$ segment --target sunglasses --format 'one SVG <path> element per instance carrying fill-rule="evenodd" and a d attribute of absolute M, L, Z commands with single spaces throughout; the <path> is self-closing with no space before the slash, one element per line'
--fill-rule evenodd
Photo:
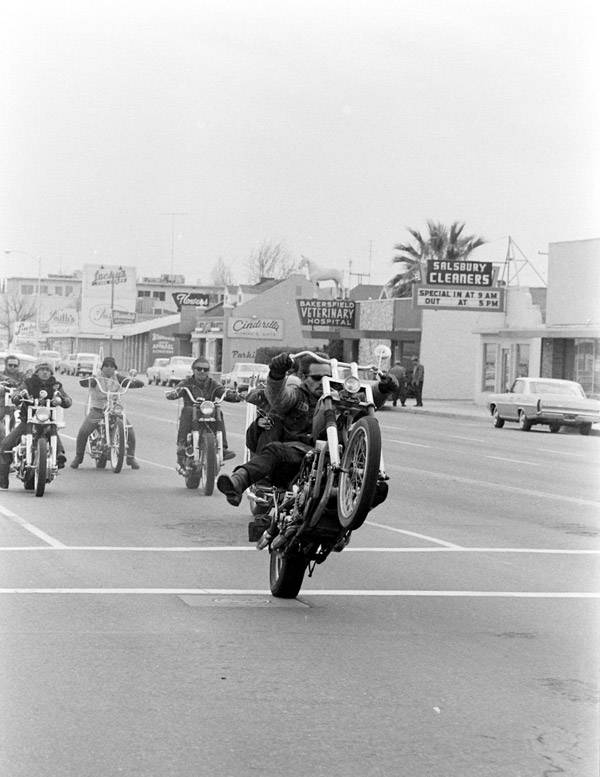
<path fill-rule="evenodd" d="M 192 369 L 196 372 L 208 373 L 210 370 L 210 368 L 208 367 L 195 367 Z"/>
<path fill-rule="evenodd" d="M 309 373 L 308 377 L 313 380 L 317 382 L 321 382 L 324 376 L 322 375 L 316 374 L 318 375 L 310 374 Z"/>
<path fill-rule="evenodd" d="M 15 363 L 7 363 L 6 366 L 8 368 L 18 368 L 19 366 L 19 364 Z"/>

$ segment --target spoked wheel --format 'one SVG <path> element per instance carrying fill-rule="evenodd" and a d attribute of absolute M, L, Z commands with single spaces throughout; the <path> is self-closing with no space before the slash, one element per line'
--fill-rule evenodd
<path fill-rule="evenodd" d="M 47 471 L 48 447 L 47 440 L 44 438 L 39 438 L 37 442 L 35 466 L 34 467 L 34 479 L 35 497 L 41 497 L 44 495 L 46 483 Z"/>
<path fill-rule="evenodd" d="M 345 530 L 357 529 L 364 521 L 372 505 L 377 485 L 377 478 L 379 471 L 381 451 L 381 435 L 378 422 L 373 416 L 364 416 L 353 426 L 342 459 L 338 488 L 337 507 L 339 522 Z"/>
<path fill-rule="evenodd" d="M 116 474 L 120 473 L 123 465 L 125 454 L 125 436 L 123 423 L 121 419 L 117 419 L 114 424 L 111 431 L 110 458 L 112 468 L 114 473 Z"/>
<path fill-rule="evenodd" d="M 493 415 L 493 426 L 496 428 L 501 428 L 504 426 L 505 422 L 500 416 L 497 408 L 494 408 Z"/>
<path fill-rule="evenodd" d="M 217 470 L 216 440 L 212 432 L 204 431 L 200 436 L 199 447 L 200 445 L 200 483 L 205 495 L 209 496 L 213 494 Z"/>
<path fill-rule="evenodd" d="M 531 422 L 527 418 L 523 411 L 519 411 L 518 421 L 520 429 L 523 431 L 529 431 L 531 428 Z"/>
<path fill-rule="evenodd" d="M 301 553 L 290 553 L 284 554 L 277 550 L 270 550 L 270 589 L 273 596 L 281 598 L 295 598 L 299 593 L 303 580 L 308 561 Z"/>

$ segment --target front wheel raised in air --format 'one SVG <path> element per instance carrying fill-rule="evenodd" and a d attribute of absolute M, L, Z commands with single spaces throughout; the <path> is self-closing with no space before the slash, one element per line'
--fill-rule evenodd
<path fill-rule="evenodd" d="M 111 429 L 110 452 L 110 458 L 112 470 L 116 474 L 120 473 L 123 465 L 125 454 L 125 436 L 123 423 L 121 419 L 117 419 Z"/>
<path fill-rule="evenodd" d="M 372 416 L 365 416 L 357 421 L 352 429 L 342 458 L 337 497 L 338 520 L 344 529 L 351 530 L 358 528 L 364 521 L 372 505 L 377 485 L 381 452 L 381 435 L 378 421 Z"/>
<path fill-rule="evenodd" d="M 44 437 L 38 439 L 36 449 L 36 456 L 34 468 L 34 477 L 35 497 L 41 497 L 44 495 L 46 482 L 47 472 L 48 446 L 47 441 Z"/>
<path fill-rule="evenodd" d="M 200 450 L 200 483 L 205 495 L 210 496 L 214 490 L 214 486 L 218 468 L 217 466 L 216 443 L 214 434 L 210 431 L 203 431 L 200 436 L 199 444 Z"/>
<path fill-rule="evenodd" d="M 307 564 L 306 558 L 301 553 L 289 553 L 285 554 L 277 550 L 270 550 L 270 589 L 273 596 L 281 598 L 295 598 L 299 593 L 303 580 Z"/>

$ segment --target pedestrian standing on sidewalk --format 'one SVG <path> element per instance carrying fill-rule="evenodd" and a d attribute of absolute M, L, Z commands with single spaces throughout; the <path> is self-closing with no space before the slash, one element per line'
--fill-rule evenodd
<path fill-rule="evenodd" d="M 392 403 L 395 408 L 399 398 L 402 407 L 405 407 L 407 389 L 406 374 L 406 370 L 402 365 L 401 361 L 396 360 L 393 367 L 390 367 L 389 374 L 394 376 L 398 383 L 398 387 L 392 394 Z"/>
<path fill-rule="evenodd" d="M 420 362 L 418 356 L 412 356 L 413 369 L 411 379 L 411 384 L 413 388 L 416 400 L 416 407 L 423 407 L 422 396 L 424 377 L 424 367 Z"/>

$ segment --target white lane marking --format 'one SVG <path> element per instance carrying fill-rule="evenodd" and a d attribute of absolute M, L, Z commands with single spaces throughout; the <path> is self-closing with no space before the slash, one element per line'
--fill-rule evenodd
<path fill-rule="evenodd" d="M 344 553 L 472 553 L 495 554 L 537 554 L 560 555 L 600 555 L 600 550 L 590 549 L 522 548 L 450 546 L 452 547 L 348 547 L 344 549 Z M 38 546 L 10 546 L 0 547 L 0 552 L 56 551 L 103 552 L 201 553 L 222 552 L 257 552 L 254 545 L 247 546 L 178 547 L 134 546 L 64 546 L 60 547 Z"/>
<path fill-rule="evenodd" d="M 6 508 L 0 505 L 0 514 L 1 514 L 41 540 L 48 543 L 52 548 L 61 549 L 67 547 L 57 540 Z"/>
<path fill-rule="evenodd" d="M 414 474 L 418 476 L 426 476 L 445 480 L 489 489 L 491 494 L 501 489 L 537 498 L 545 498 L 580 505 L 600 508 L 600 502 L 571 496 L 534 490 L 501 482 L 492 482 L 483 480 L 479 480 L 441 472 L 431 471 L 423 469 L 392 464 L 386 465 L 386 468 L 392 471 Z"/>
<path fill-rule="evenodd" d="M 524 598 L 595 599 L 600 598 L 600 592 L 554 592 L 498 591 L 444 590 L 406 590 L 382 589 L 378 590 L 358 589 L 307 589 L 302 592 L 301 601 L 314 596 L 349 597 L 419 597 L 476 598 Z M 261 596 L 271 596 L 270 590 L 248 589 L 148 588 L 0 588 L 0 594 L 62 594 L 105 595 L 174 595 Z"/>
<path fill-rule="evenodd" d="M 523 464 L 530 466 L 540 466 L 540 464 L 527 460 L 522 460 L 505 457 L 486 455 L 485 458 L 490 458 L 488 459 L 503 461 L 512 463 Z"/>
<path fill-rule="evenodd" d="M 439 539 L 406 530 L 403 530 L 393 527 L 368 520 L 364 522 L 371 526 L 397 533 L 414 537 L 435 543 L 444 547 L 453 548 L 460 548 L 461 546 Z"/>
<path fill-rule="evenodd" d="M 447 437 L 451 439 L 456 439 L 466 441 L 470 441 L 482 443 L 488 442 L 482 438 L 476 438 L 463 436 L 453 435 L 445 435 L 441 434 L 440 437 Z"/>
<path fill-rule="evenodd" d="M 560 454 L 564 456 L 569 456 L 588 459 L 591 458 L 581 453 L 568 452 L 560 450 L 554 449 L 540 448 L 536 448 L 537 451 L 543 453 L 549 452 L 550 453 L 555 453 Z"/>
<path fill-rule="evenodd" d="M 385 443 L 394 443 L 414 447 L 431 448 L 432 446 L 427 444 L 415 443 L 397 439 L 385 437 Z"/>

